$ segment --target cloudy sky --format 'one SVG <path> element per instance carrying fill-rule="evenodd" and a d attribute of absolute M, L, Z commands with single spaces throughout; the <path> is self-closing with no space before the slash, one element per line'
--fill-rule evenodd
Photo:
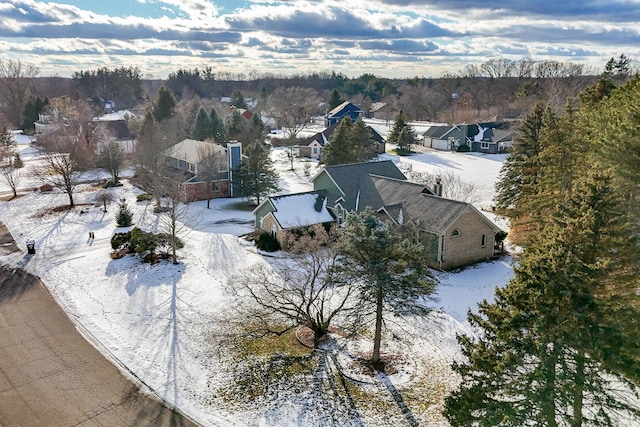
<path fill-rule="evenodd" d="M 367 73 L 388 77 L 439 76 L 445 72 L 456 73 L 469 63 L 478 64 L 492 58 L 554 60 L 585 63 L 600 70 L 609 58 L 624 54 L 636 61 L 640 60 L 640 0 L 361 0 L 337 1 L 131 0 L 1 0 L 0 5 L 0 58 L 18 59 L 39 66 L 41 76 L 69 76 L 75 71 L 105 67 L 137 66 L 145 76 L 165 77 L 178 69 L 210 66 L 217 72 L 242 73 L 247 76 L 267 73 L 288 75 L 313 71 L 337 71 L 351 77 Z"/>

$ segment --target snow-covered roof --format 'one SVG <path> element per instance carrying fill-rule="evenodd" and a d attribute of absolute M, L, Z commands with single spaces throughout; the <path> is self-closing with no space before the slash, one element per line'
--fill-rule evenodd
<path fill-rule="evenodd" d="M 201 153 L 206 149 L 212 148 L 222 154 L 226 154 L 226 149 L 220 145 L 209 142 L 201 141 L 190 139 L 186 139 L 163 151 L 166 156 L 186 161 L 193 164 L 197 164 L 201 159 Z"/>
<path fill-rule="evenodd" d="M 271 197 L 270 201 L 274 208 L 273 215 L 282 228 L 285 229 L 308 226 L 321 223 L 332 222 L 334 219 L 327 209 L 327 197 L 325 192 L 321 191 L 315 191 L 311 192 Z"/>
<path fill-rule="evenodd" d="M 119 111 L 108 113 L 101 116 L 93 119 L 95 121 L 118 121 L 127 120 L 136 116 L 135 114 L 128 110 L 119 110 Z"/>

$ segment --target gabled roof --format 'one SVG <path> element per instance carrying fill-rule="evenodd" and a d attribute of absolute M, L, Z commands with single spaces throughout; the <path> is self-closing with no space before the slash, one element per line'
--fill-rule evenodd
<path fill-rule="evenodd" d="M 386 211 L 394 221 L 399 224 L 411 221 L 418 224 L 420 228 L 434 234 L 439 235 L 446 233 L 449 228 L 465 211 L 472 210 L 482 217 L 486 223 L 491 225 L 496 232 L 500 229 L 469 203 L 444 198 L 436 196 L 423 185 L 406 181 L 396 180 L 373 176 L 372 180 L 379 194 L 382 205 L 372 207 L 375 211 Z"/>
<path fill-rule="evenodd" d="M 226 155 L 226 149 L 220 145 L 214 143 L 190 139 L 186 139 L 169 148 L 162 153 L 166 156 L 186 161 L 190 163 L 197 164 L 201 159 L 201 150 L 213 148 L 213 149 L 221 154 Z"/>
<path fill-rule="evenodd" d="M 430 128 L 425 131 L 422 135 L 424 137 L 435 138 L 439 138 L 443 136 L 451 130 L 453 128 L 450 126 L 431 126 Z"/>
<path fill-rule="evenodd" d="M 322 190 L 270 197 L 268 199 L 273 208 L 272 214 L 282 229 L 288 229 L 335 221 L 333 217 L 327 209 L 327 196 L 326 192 Z"/>
<path fill-rule="evenodd" d="M 360 113 L 362 112 L 362 110 L 349 101 L 345 101 L 328 112 L 328 117 L 332 117 L 337 115 L 344 110 L 353 111 Z"/>
<path fill-rule="evenodd" d="M 328 166 L 313 179 L 325 172 L 333 181 L 344 195 L 342 205 L 346 210 L 356 210 L 356 205 L 363 206 L 370 206 L 379 205 L 379 198 L 369 175 L 373 175 L 401 180 L 406 180 L 405 176 L 395 165 L 391 160 L 376 162 L 360 163 L 345 165 Z M 329 204 L 333 205 L 338 197 L 334 196 L 330 196 Z"/>
<path fill-rule="evenodd" d="M 298 144 L 301 146 L 307 146 L 311 145 L 315 140 L 323 147 L 328 144 L 333 134 L 340 123 L 341 122 L 336 122 L 322 131 L 315 134 L 305 139 Z M 372 140 L 382 145 L 385 142 L 383 138 L 375 129 L 368 125 L 366 126 L 370 131 Z"/>

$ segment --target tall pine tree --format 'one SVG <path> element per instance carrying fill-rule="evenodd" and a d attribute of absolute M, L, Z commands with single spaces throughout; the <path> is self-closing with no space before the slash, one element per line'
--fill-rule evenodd
<path fill-rule="evenodd" d="M 632 420 L 640 416 L 637 400 L 640 396 L 635 388 L 639 368 L 638 345 L 625 322 L 610 315 L 617 305 L 614 290 L 623 283 L 632 286 L 636 279 L 638 262 L 634 239 L 608 177 L 596 172 L 579 181 L 569 200 L 561 207 L 522 256 L 520 264 L 515 270 L 515 277 L 505 288 L 497 290 L 495 303 L 481 303 L 479 314 L 469 314 L 469 322 L 480 330 L 477 338 L 459 337 L 466 361 L 454 364 L 454 368 L 462 377 L 462 386 L 447 399 L 445 412 L 453 426 L 504 426 L 537 425 L 548 426 L 617 425 L 625 419 Z"/>
<path fill-rule="evenodd" d="M 261 200 L 266 196 L 279 191 L 279 177 L 273 165 L 268 146 L 262 142 L 256 141 L 245 147 L 241 164 L 233 174 L 233 181 L 234 195 L 251 199 L 255 199 L 256 204 L 260 204 Z"/>

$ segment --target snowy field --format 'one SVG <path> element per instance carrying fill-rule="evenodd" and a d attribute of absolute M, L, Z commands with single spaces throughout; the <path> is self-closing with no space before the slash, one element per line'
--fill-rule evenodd
<path fill-rule="evenodd" d="M 252 230 L 252 212 L 236 208 L 238 200 L 214 200 L 208 210 L 205 202 L 190 203 L 183 219 L 185 248 L 179 252 L 179 265 L 165 263 L 146 265 L 131 257 L 115 260 L 110 259 L 110 238 L 117 229 L 114 217 L 116 205 L 112 204 L 106 214 L 92 202 L 100 187 L 89 184 L 79 186 L 74 210 L 52 213 L 51 208 L 68 204 L 67 196 L 58 192 L 40 193 L 26 189 L 37 186 L 38 182 L 26 177 L 20 185 L 23 195 L 11 201 L 0 202 L 0 214 L 20 248 L 26 248 L 26 241 L 35 240 L 37 253 L 31 256 L 24 253 L 1 257 L 2 263 L 23 268 L 40 277 L 86 337 L 129 375 L 137 378 L 168 402 L 204 426 L 274 426 L 341 425 L 374 426 L 401 425 L 414 422 L 420 425 L 448 425 L 441 415 L 442 396 L 457 383 L 448 366 L 460 354 L 455 338 L 456 333 L 470 332 L 465 319 L 466 312 L 484 298 L 491 299 L 495 287 L 504 285 L 513 275 L 509 257 L 453 273 L 439 273 L 438 301 L 433 303 L 435 310 L 428 318 L 406 319 L 389 327 L 400 339 L 385 338 L 382 349 L 393 349 L 409 356 L 412 368 L 398 375 L 379 378 L 371 384 L 336 384 L 330 368 L 338 361 L 317 354 L 308 360 L 313 369 L 294 389 L 278 388 L 255 401 L 236 395 L 241 404 L 224 397 L 243 370 L 242 360 L 227 360 L 228 353 L 213 350 L 208 338 L 224 319 L 220 314 L 229 302 L 223 287 L 229 278 L 253 264 L 266 262 L 250 244 L 238 237 Z M 478 208 L 490 207 L 495 182 L 504 156 L 435 152 L 424 152 L 401 160 L 416 170 L 430 171 L 451 170 L 463 179 L 474 183 L 479 192 Z M 289 171 L 290 162 L 285 149 L 274 149 L 273 157 L 280 172 L 283 194 L 311 190 L 310 177 L 318 171 L 314 162 L 305 168 L 304 161 L 296 159 L 294 172 Z M 124 187 L 111 189 L 115 200 L 124 198 L 133 209 L 135 225 L 150 231 L 159 231 L 160 223 L 149 202 L 136 202 L 138 190 L 125 181 Z M 29 146 L 20 146 L 27 170 L 38 162 Z M 7 195 L 8 187 L 0 182 L 0 194 Z M 386 153 L 383 157 L 398 162 L 398 157 Z M 88 240 L 89 231 L 95 232 L 95 240 Z"/>

